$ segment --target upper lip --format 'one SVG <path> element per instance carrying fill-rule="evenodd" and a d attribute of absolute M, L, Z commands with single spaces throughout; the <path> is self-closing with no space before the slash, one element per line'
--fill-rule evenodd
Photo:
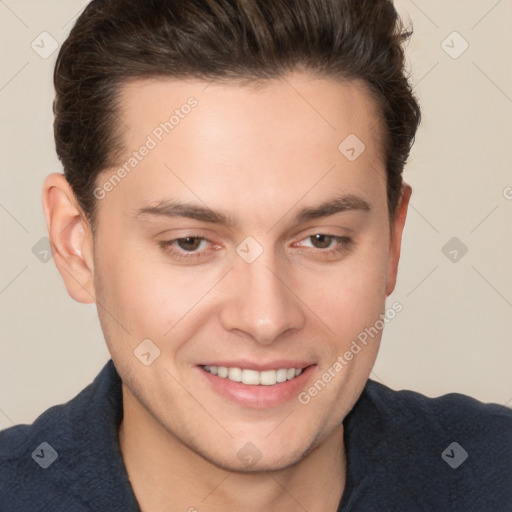
<path fill-rule="evenodd" d="M 315 363 L 295 360 L 277 360 L 265 362 L 256 362 L 253 360 L 244 360 L 228 361 L 222 360 L 220 361 L 214 361 L 201 364 L 198 366 L 234 367 L 253 370 L 257 371 L 274 370 L 285 368 L 303 369 Z"/>

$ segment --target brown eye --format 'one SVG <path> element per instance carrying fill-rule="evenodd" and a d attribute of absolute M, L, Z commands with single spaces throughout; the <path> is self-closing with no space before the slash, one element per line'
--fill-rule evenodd
<path fill-rule="evenodd" d="M 314 246 L 317 248 L 322 249 L 329 248 L 331 244 L 332 241 L 336 239 L 337 238 L 331 235 L 321 234 L 316 234 L 309 237 L 312 241 Z"/>
<path fill-rule="evenodd" d="M 186 251 L 194 251 L 198 249 L 200 245 L 204 238 L 200 237 L 185 237 L 183 238 L 179 238 L 175 240 L 179 248 L 180 248 Z"/>
<path fill-rule="evenodd" d="M 354 241 L 352 238 L 345 236 L 338 236 L 326 233 L 316 233 L 303 239 L 299 247 L 308 250 L 313 257 L 333 259 L 341 257 L 350 252 L 354 246 Z"/>
<path fill-rule="evenodd" d="M 165 240 L 158 243 L 174 260 L 182 262 L 197 263 L 201 261 L 206 260 L 213 255 L 217 248 L 213 246 L 212 242 L 203 236 L 186 236 L 169 240 Z"/>

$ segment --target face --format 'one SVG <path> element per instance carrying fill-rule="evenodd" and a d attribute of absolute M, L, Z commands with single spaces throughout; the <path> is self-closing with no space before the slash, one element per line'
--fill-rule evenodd
<path fill-rule="evenodd" d="M 375 325 L 385 311 L 385 299 L 394 287 L 404 216 L 397 220 L 392 238 L 387 210 L 385 168 L 380 145 L 380 129 L 376 105 L 361 83 L 331 81 L 297 73 L 257 88 L 239 85 L 163 79 L 133 82 L 123 88 L 120 115 L 126 152 L 117 166 L 102 173 L 97 182 L 98 209 L 93 261 L 94 289 L 101 324 L 112 358 L 123 380 L 126 393 L 175 440 L 217 465 L 232 470 L 265 470 L 282 468 L 294 464 L 335 433 L 365 385 L 378 351 L 380 331 L 350 358 L 344 356 L 365 329 Z"/>

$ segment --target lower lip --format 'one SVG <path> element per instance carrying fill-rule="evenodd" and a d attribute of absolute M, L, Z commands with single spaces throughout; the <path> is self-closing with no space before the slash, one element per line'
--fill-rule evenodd
<path fill-rule="evenodd" d="M 279 406 L 297 397 L 316 368 L 316 365 L 311 365 L 303 370 L 301 374 L 288 381 L 269 386 L 265 385 L 248 385 L 213 375 L 202 368 L 198 366 L 197 368 L 214 390 L 220 394 L 242 406 L 260 409 L 275 407 Z"/>

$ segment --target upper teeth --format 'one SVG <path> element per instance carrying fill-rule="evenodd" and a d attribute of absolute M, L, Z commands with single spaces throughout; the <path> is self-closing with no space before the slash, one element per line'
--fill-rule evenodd
<path fill-rule="evenodd" d="M 302 369 L 290 368 L 283 368 L 275 370 L 271 370 L 259 371 L 247 369 L 242 369 L 237 367 L 209 366 L 204 366 L 203 368 L 212 374 L 222 378 L 227 378 L 233 381 L 249 385 L 273 385 L 290 380 L 301 374 Z"/>

